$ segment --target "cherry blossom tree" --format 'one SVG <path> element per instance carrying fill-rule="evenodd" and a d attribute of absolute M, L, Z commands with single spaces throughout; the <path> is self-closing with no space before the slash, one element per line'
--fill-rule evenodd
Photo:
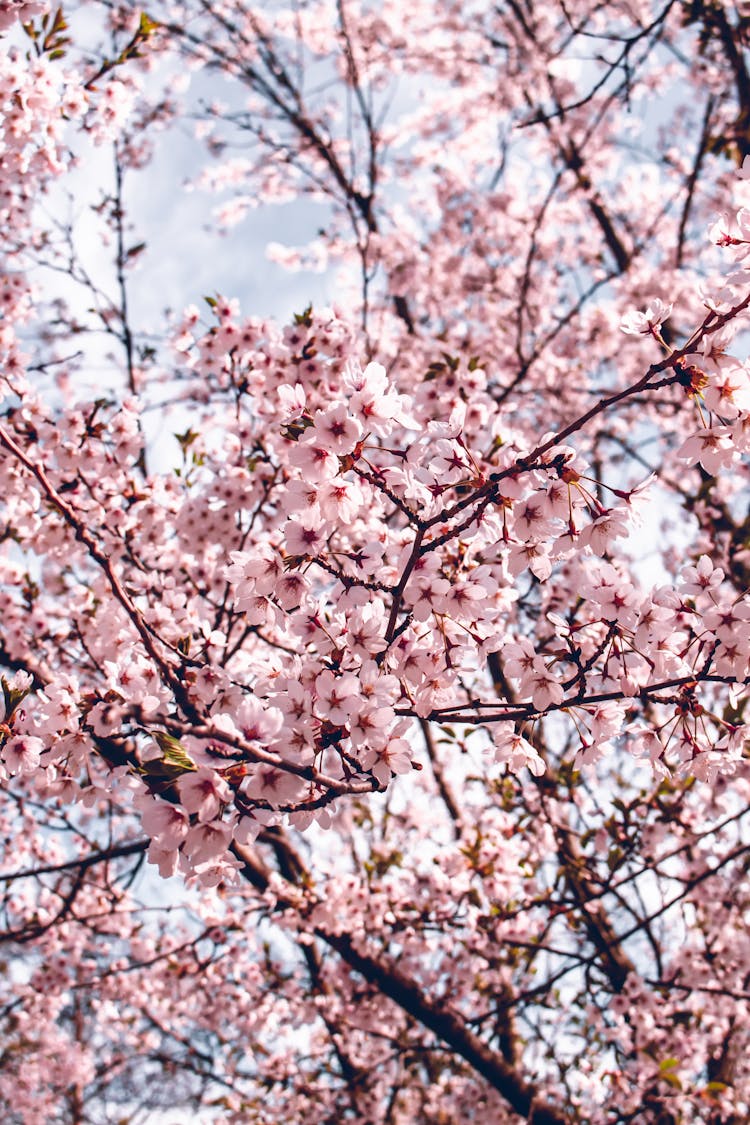
<path fill-rule="evenodd" d="M 750 297 L 750 16 L 721 0 L 603 5 L 555 0 L 367 5 L 356 0 L 299 0 L 294 6 L 179 0 L 147 10 L 112 0 L 74 4 L 0 3 L 1 418 L 2 945 L 0 1107 L 9 1123 L 159 1122 L 170 1109 L 199 1121 L 411 1123 L 737 1125 L 750 1116 L 750 782 L 745 713 L 750 672 L 750 368 L 745 357 Z M 216 194 L 212 253 L 243 254 L 242 232 L 255 210 L 290 201 L 314 216 L 304 246 L 268 245 L 268 258 L 291 271 L 325 269 L 335 300 L 277 323 L 216 288 L 148 333 L 132 314 L 134 293 L 148 284 L 148 216 L 129 211 L 131 185 L 149 176 L 154 149 L 188 126 L 193 132 L 191 189 Z M 81 219 L 65 208 L 66 191 L 107 153 L 99 203 Z M 80 244 L 93 230 L 111 269 L 103 281 L 89 271 Z"/>

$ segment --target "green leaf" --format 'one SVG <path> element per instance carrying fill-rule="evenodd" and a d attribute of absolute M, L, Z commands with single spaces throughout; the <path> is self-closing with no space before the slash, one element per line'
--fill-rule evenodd
<path fill-rule="evenodd" d="M 306 555 L 288 555 L 283 561 L 284 570 L 289 571 L 300 568 L 310 557 Z"/>
<path fill-rule="evenodd" d="M 291 441 L 298 441 L 301 436 L 308 428 L 312 427 L 314 423 L 312 418 L 308 416 L 301 416 L 300 418 L 284 424 L 281 429 L 282 436 Z"/>
<path fill-rule="evenodd" d="M 163 754 L 161 758 L 147 760 L 141 764 L 140 771 L 144 776 L 155 782 L 171 783 L 187 772 L 195 772 L 197 767 L 179 740 L 167 732 L 158 730 L 149 732 Z"/>
<path fill-rule="evenodd" d="M 194 431 L 189 427 L 183 434 L 175 433 L 175 438 L 183 451 L 186 452 L 187 450 L 199 436 L 198 432 Z"/>
<path fill-rule="evenodd" d="M 140 16 L 138 31 L 139 35 L 145 38 L 151 35 L 151 33 L 159 28 L 160 24 L 156 21 L 153 20 L 143 11 Z"/>
<path fill-rule="evenodd" d="M 19 688 L 11 688 L 4 676 L 0 678 L 5 706 L 5 721 L 7 722 L 19 705 L 32 691 L 32 687 L 17 689 Z"/>

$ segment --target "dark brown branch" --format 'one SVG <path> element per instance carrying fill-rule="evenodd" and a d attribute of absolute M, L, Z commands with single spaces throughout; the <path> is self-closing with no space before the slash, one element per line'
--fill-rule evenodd
<path fill-rule="evenodd" d="M 0 882 L 10 883 L 23 878 L 37 877 L 47 874 L 54 874 L 70 870 L 78 870 L 83 871 L 97 864 L 126 856 L 143 854 L 149 846 L 150 840 L 142 840 L 117 846 L 77 859 L 68 861 L 60 864 L 46 865 L 9 874 L 0 874 Z"/>
<path fill-rule="evenodd" d="M 425 719 L 420 719 L 420 724 L 425 742 L 427 753 L 438 790 L 452 823 L 454 838 L 460 839 L 463 828 L 463 819 L 459 805 L 449 786 L 437 753 L 429 723 Z"/>
<path fill-rule="evenodd" d="M 433 1000 L 392 962 L 363 952 L 357 948 L 349 935 L 329 932 L 321 927 L 315 927 L 315 936 L 332 949 L 356 972 L 441 1041 L 450 1047 L 508 1101 L 509 1105 L 532 1125 L 571 1125 L 571 1117 L 564 1111 L 542 1101 L 533 1085 L 529 1084 L 509 1063 L 469 1029 L 464 1019 L 447 1004 Z M 269 887 L 271 873 L 255 850 L 234 844 L 231 851 L 243 862 L 242 875 L 260 891 L 265 892 Z M 305 907 L 304 895 L 291 885 L 287 894 L 279 894 L 278 905 L 299 910 Z"/>

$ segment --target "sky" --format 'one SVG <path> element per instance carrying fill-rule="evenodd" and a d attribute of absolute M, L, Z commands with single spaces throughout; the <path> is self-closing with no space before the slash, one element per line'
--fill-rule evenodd
<path fill-rule="evenodd" d="M 244 219 L 227 233 L 220 233 L 212 214 L 229 196 L 192 188 L 190 183 L 210 161 L 204 143 L 196 137 L 196 121 L 181 119 L 167 127 L 151 130 L 153 157 L 142 170 L 127 172 L 124 182 L 125 212 L 131 227 L 128 245 L 145 243 L 145 249 L 128 272 L 128 300 L 133 332 L 164 335 L 166 309 L 178 317 L 189 304 L 204 307 L 202 297 L 218 294 L 239 299 L 242 316 L 273 317 L 283 322 L 310 304 L 329 305 L 336 299 L 333 272 L 290 272 L 265 256 L 270 241 L 292 247 L 310 242 L 325 219 L 325 208 L 305 200 L 250 209 Z M 79 132 L 75 137 L 76 168 L 53 184 L 49 196 L 40 201 L 40 218 L 72 220 L 76 255 L 88 275 L 104 292 L 117 297 L 113 245 L 106 242 L 106 228 L 94 209 L 114 186 L 113 146 L 83 140 Z M 77 380 L 81 395 L 123 389 L 112 363 L 104 358 L 112 350 L 113 338 L 84 339 L 88 360 L 83 380 Z M 91 294 L 63 274 L 37 267 L 33 278 L 42 299 L 62 295 L 84 323 L 96 323 L 89 313 Z M 76 47 L 95 42 L 101 32 L 90 9 L 71 6 L 65 8 Z M 193 107 L 201 97 L 216 94 L 216 77 L 193 72 L 185 99 Z M 168 56 L 158 56 L 149 84 L 156 90 L 166 76 L 178 77 L 177 63 Z M 25 52 L 30 44 L 17 24 L 7 35 L 8 45 Z M 178 82 L 186 81 L 188 74 L 179 73 Z"/>

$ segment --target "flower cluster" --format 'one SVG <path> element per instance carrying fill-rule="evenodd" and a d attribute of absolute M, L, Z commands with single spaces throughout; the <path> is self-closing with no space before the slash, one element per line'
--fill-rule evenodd
<path fill-rule="evenodd" d="M 0 28 L 32 20 L 0 43 L 0 495 L 0 787 L 0 908 L 11 964 L 0 985 L 0 1110 L 18 1097 L 24 1122 L 107 1117 L 132 1098 L 131 1064 L 168 1078 L 185 1102 L 236 1121 L 481 1122 L 747 1119 L 747 692 L 750 679 L 750 364 L 742 356 L 750 306 L 750 158 L 731 176 L 748 143 L 724 51 L 747 31 L 718 5 L 621 7 L 613 32 L 601 6 L 306 3 L 284 8 L 173 0 L 161 26 L 129 5 L 91 3 L 107 27 L 107 49 L 53 48 L 62 12 L 39 19 L 40 4 L 0 4 Z M 325 223 L 301 250 L 270 244 L 273 266 L 324 273 L 342 307 L 307 307 L 286 324 L 242 314 L 240 300 L 217 293 L 147 335 L 133 319 L 131 263 L 148 259 L 141 237 L 130 243 L 131 178 L 143 168 L 191 67 L 201 71 L 194 111 L 215 163 L 192 183 L 234 195 L 218 209 L 225 228 L 263 200 L 326 202 Z M 620 70 L 632 104 L 669 80 L 660 45 L 701 96 L 679 112 L 699 129 L 695 156 L 655 141 L 653 162 L 632 164 L 632 112 L 615 113 Z M 114 176 L 86 214 L 113 256 L 99 280 L 57 191 L 94 143 Z M 187 880 L 186 921 L 155 927 L 138 907 L 135 880 L 142 858 Z M 226 105 L 203 97 L 218 70 L 233 91 Z M 65 295 L 45 300 L 46 276 L 64 277 Z M 160 86 L 161 49 L 179 57 Z M 614 43 L 591 56 L 591 37 Z"/>

